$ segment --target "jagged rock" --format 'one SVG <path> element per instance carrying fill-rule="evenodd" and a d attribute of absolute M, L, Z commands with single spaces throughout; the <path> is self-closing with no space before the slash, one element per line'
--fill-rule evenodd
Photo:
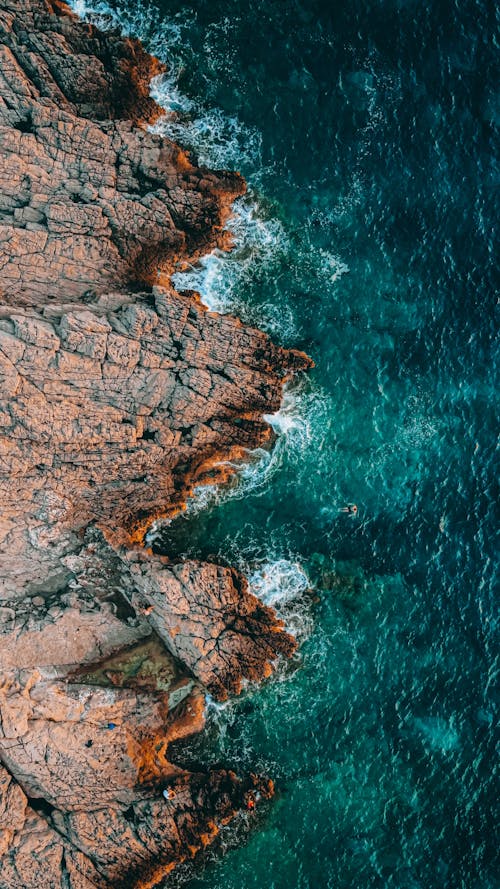
<path fill-rule="evenodd" d="M 51 305 L 49 322 L 37 311 L 9 316 L 0 330 L 0 369 L 9 398 L 2 406 L 4 420 L 0 446 L 0 490 L 4 506 L 0 532 L 5 551 L 10 553 L 16 568 L 2 575 L 7 594 L 23 592 L 22 573 L 29 590 L 35 570 L 40 576 L 40 559 L 47 563 L 44 574 L 57 570 L 62 550 L 72 545 L 65 536 L 96 521 L 115 543 L 127 542 L 156 515 L 167 514 L 182 503 L 190 487 L 214 471 L 214 466 L 270 441 L 270 430 L 260 414 L 278 409 L 284 374 L 304 364 L 303 357 L 275 347 L 264 334 L 244 327 L 233 318 L 211 315 L 191 299 L 157 289 L 153 308 L 138 294 L 135 302 L 109 311 L 92 312 L 87 309 L 60 313 Z"/>
<path fill-rule="evenodd" d="M 137 585 L 153 608 L 150 618 L 152 624 L 171 650 L 209 690 L 214 697 L 224 699 L 228 693 L 239 693 L 243 679 L 258 680 L 272 672 L 272 663 L 280 654 L 289 655 L 295 650 L 295 641 L 283 631 L 273 610 L 265 606 L 249 590 L 247 581 L 238 571 L 212 564 L 192 561 L 170 566 L 159 561 L 140 559 L 133 564 L 132 573 Z"/>
<path fill-rule="evenodd" d="M 90 818 L 85 812 L 57 813 L 52 820 L 62 835 L 94 860 L 99 870 L 116 889 L 127 889 L 134 886 L 147 887 L 157 886 L 172 870 L 175 865 L 193 857 L 217 839 L 221 828 L 228 824 L 235 816 L 235 812 L 245 810 L 249 799 L 257 800 L 270 798 L 273 792 L 272 783 L 252 775 L 241 781 L 231 772 L 214 770 L 208 775 L 193 775 L 188 778 L 178 778 L 170 787 L 171 799 L 140 800 L 126 810 L 108 809 L 94 812 Z"/>
<path fill-rule="evenodd" d="M 0 0 L 0 503 L 0 889 L 155 886 L 179 862 L 196 855 L 246 804 L 248 794 L 269 797 L 273 786 L 254 775 L 242 780 L 227 772 L 189 774 L 167 758 L 170 743 L 202 729 L 205 688 L 220 699 L 269 674 L 277 657 L 296 647 L 273 612 L 252 595 L 244 578 L 236 570 L 194 561 L 176 566 L 144 549 L 144 535 L 154 520 L 180 510 L 196 483 L 223 480 L 250 449 L 271 443 L 271 431 L 261 415 L 277 410 L 286 376 L 311 364 L 306 355 L 277 348 L 264 333 L 243 326 L 236 318 L 208 313 L 194 293 L 177 294 L 170 285 L 170 274 L 214 247 L 229 246 L 224 228 L 233 199 L 245 189 L 240 175 L 200 169 L 185 151 L 145 127 L 162 112 L 149 96 L 149 80 L 163 68 L 135 42 L 81 23 L 60 0 Z M 174 787 L 171 800 L 163 796 L 166 783 Z"/>
<path fill-rule="evenodd" d="M 138 42 L 104 34 L 68 15 L 63 5 L 43 0 L 2 0 L 0 27 L 2 43 L 0 59 L 0 203 L 1 289 L 4 304 L 34 306 L 63 296 L 66 302 L 97 294 L 132 280 L 156 284 L 160 272 L 166 280 L 175 263 L 184 257 L 192 258 L 224 240 L 222 229 L 232 200 L 245 189 L 240 176 L 197 168 L 177 145 L 131 124 L 131 120 L 151 120 L 162 112 L 148 95 L 149 80 L 163 67 L 144 52 Z"/>
<path fill-rule="evenodd" d="M 111 884 L 97 870 L 90 860 L 71 843 L 64 840 L 60 833 L 50 826 L 46 819 L 30 808 L 26 795 L 0 764 L 0 884 L 1 888 L 38 889 L 43 885 L 47 889 L 59 889 L 64 886 L 70 889 L 111 889 Z"/>

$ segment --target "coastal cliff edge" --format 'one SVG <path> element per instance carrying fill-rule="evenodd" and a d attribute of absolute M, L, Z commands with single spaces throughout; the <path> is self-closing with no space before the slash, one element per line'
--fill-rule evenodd
<path fill-rule="evenodd" d="M 250 592 L 247 581 L 236 569 L 195 561 L 174 563 L 149 551 L 144 537 L 154 521 L 180 511 L 196 485 L 223 480 L 250 449 L 270 445 L 272 432 L 261 416 L 278 410 L 286 377 L 311 365 L 306 355 L 276 347 L 264 333 L 244 326 L 237 318 L 209 313 L 194 293 L 176 293 L 169 276 L 217 246 L 230 248 L 226 226 L 233 201 L 246 187 L 239 174 L 206 170 L 178 145 L 146 129 L 163 112 L 149 96 L 149 81 L 164 68 L 134 40 L 84 24 L 59 0 L 0 0 L 0 589 L 0 889 L 154 887 L 175 867 L 215 841 L 221 826 L 272 792 L 272 782 L 255 774 L 240 778 L 226 770 L 190 773 L 168 760 L 168 745 L 203 729 L 205 691 L 219 700 L 240 691 L 243 682 L 268 677 L 278 656 L 292 654 L 296 645 L 274 613 Z"/>

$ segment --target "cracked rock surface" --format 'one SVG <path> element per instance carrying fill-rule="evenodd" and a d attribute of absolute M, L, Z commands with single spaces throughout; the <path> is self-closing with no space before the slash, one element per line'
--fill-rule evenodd
<path fill-rule="evenodd" d="M 311 365 L 306 355 L 276 347 L 266 335 L 230 317 L 207 312 L 194 293 L 177 294 L 169 283 L 172 272 L 217 246 L 229 247 L 224 229 L 233 200 L 245 190 L 240 175 L 199 168 L 191 156 L 169 140 L 149 132 L 146 126 L 162 112 L 149 96 L 149 81 L 163 69 L 138 43 L 80 22 L 60 0 L 0 0 L 0 889 L 157 886 L 172 869 L 215 841 L 220 830 L 253 800 L 272 795 L 271 782 L 253 775 L 240 779 L 228 771 L 187 772 L 168 759 L 169 744 L 203 729 L 204 690 L 221 699 L 240 690 L 243 681 L 267 677 L 279 655 L 290 655 L 296 646 L 274 613 L 253 596 L 244 577 L 232 568 L 192 561 L 176 565 L 144 548 L 144 537 L 152 522 L 181 509 L 195 484 L 225 480 L 232 464 L 253 448 L 271 443 L 271 432 L 261 415 L 278 410 L 285 377 Z"/>

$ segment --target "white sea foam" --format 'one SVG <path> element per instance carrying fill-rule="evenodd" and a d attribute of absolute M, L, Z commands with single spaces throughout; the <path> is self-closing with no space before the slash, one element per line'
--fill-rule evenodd
<path fill-rule="evenodd" d="M 253 592 L 266 604 L 275 607 L 279 607 L 296 599 L 310 587 L 310 583 L 306 573 L 299 562 L 280 558 L 275 561 L 267 562 L 249 575 L 249 582 Z"/>
<path fill-rule="evenodd" d="M 219 108 L 196 104 L 183 93 L 178 84 L 185 63 L 183 47 L 189 44 L 190 17 L 194 14 L 187 9 L 170 18 L 163 17 L 155 7 L 143 0 L 132 4 L 118 4 L 115 10 L 102 0 L 72 0 L 72 8 L 81 17 L 95 22 L 102 28 L 119 28 L 123 34 L 139 37 L 145 44 L 148 50 L 168 65 L 168 72 L 152 80 L 151 95 L 165 111 L 165 115 L 150 129 L 181 144 L 195 153 L 199 163 L 213 168 L 240 169 L 242 165 L 249 169 L 258 169 L 261 165 L 261 135 L 258 129 L 247 126 L 235 115 L 229 115 Z"/>
<path fill-rule="evenodd" d="M 350 271 L 349 266 L 340 259 L 338 255 L 324 249 L 320 249 L 315 255 L 315 262 L 318 263 L 323 275 L 332 283 L 334 283 Z"/>
<path fill-rule="evenodd" d="M 233 699 L 228 699 L 224 701 L 218 701 L 215 699 L 207 692 L 205 695 L 205 714 L 223 714 L 231 707 L 233 703 Z"/>
<path fill-rule="evenodd" d="M 95 8 L 102 4 L 96 3 L 87 3 L 86 0 L 69 0 L 69 4 L 75 13 L 82 19 L 87 18 L 89 14 L 99 12 L 98 8 Z"/>
<path fill-rule="evenodd" d="M 284 274 L 301 287 L 305 278 L 310 278 L 313 285 L 331 286 L 350 270 L 335 252 L 316 248 L 313 243 L 302 237 L 297 244 L 281 220 L 272 216 L 251 188 L 246 195 L 236 201 L 226 227 L 232 237 L 232 248 L 229 252 L 216 249 L 190 268 L 173 276 L 173 284 L 179 290 L 194 290 L 200 293 L 202 301 L 210 310 L 222 313 L 235 313 L 285 341 L 298 336 L 297 318 L 288 298 L 284 299 L 277 287 L 270 301 L 251 306 L 247 304 L 246 291 L 249 286 L 256 290 L 261 281 L 266 288 L 271 280 L 278 281 Z"/>
<path fill-rule="evenodd" d="M 316 393 L 305 393 L 303 387 L 292 385 L 285 388 L 284 398 L 280 410 L 274 414 L 264 415 L 264 419 L 270 424 L 277 436 L 274 446 L 269 450 L 262 448 L 247 451 L 244 462 L 221 461 L 215 465 L 230 467 L 235 471 L 231 482 L 223 486 L 215 484 L 202 484 L 195 487 L 183 513 L 186 518 L 190 518 L 207 509 L 211 509 L 223 502 L 232 499 L 242 499 L 251 494 L 264 494 L 272 479 L 287 459 L 296 459 L 307 447 L 312 437 L 311 418 L 306 415 L 316 398 Z M 171 519 L 163 519 L 153 523 L 146 536 L 146 543 L 150 546 L 161 539 L 163 528 L 170 524 Z"/>
<path fill-rule="evenodd" d="M 204 303 L 211 311 L 245 313 L 245 305 L 242 300 L 244 285 L 253 281 L 257 275 L 261 277 L 264 271 L 279 263 L 290 249 L 289 239 L 283 225 L 276 218 L 266 218 L 264 209 L 251 193 L 236 201 L 226 227 L 232 238 L 232 250 L 228 252 L 216 249 L 191 268 L 172 277 L 173 284 L 179 290 L 193 289 L 199 292 Z M 290 336 L 291 317 L 285 315 L 286 331 Z M 259 316 L 267 313 L 260 308 Z"/>
<path fill-rule="evenodd" d="M 150 94 L 166 113 L 165 118 L 161 117 L 161 121 L 170 120 L 175 120 L 178 114 L 188 114 L 193 108 L 193 102 L 183 93 L 179 90 L 176 75 L 171 73 L 163 73 L 152 79 L 150 87 Z M 162 132 L 162 129 L 157 123 L 149 128 L 153 132 Z"/>
<path fill-rule="evenodd" d="M 114 28 L 118 28 L 124 33 L 128 33 L 126 26 L 119 14 L 113 9 L 103 0 L 68 0 L 68 4 L 81 19 L 94 21 L 98 26 L 104 30 Z"/>
<path fill-rule="evenodd" d="M 195 487 L 183 514 L 187 520 L 203 511 L 214 508 L 226 501 L 244 499 L 250 495 L 257 496 L 264 495 L 275 475 L 287 461 L 302 466 L 304 453 L 310 447 L 315 447 L 313 440 L 321 426 L 321 416 L 329 407 L 321 393 L 308 388 L 307 382 L 286 386 L 281 409 L 274 414 L 265 415 L 264 419 L 271 425 L 277 437 L 275 444 L 270 450 L 259 448 L 247 452 L 244 462 L 220 461 L 219 466 L 230 466 L 235 471 L 231 481 L 223 486 L 215 484 L 203 484 Z M 153 523 L 145 539 L 149 546 L 162 539 L 162 531 L 172 520 L 166 519 Z M 239 567 L 247 573 L 246 553 L 240 551 L 232 556 L 232 562 L 239 555 L 241 560 Z"/>
<path fill-rule="evenodd" d="M 148 48 L 168 64 L 168 73 L 152 80 L 151 93 L 166 113 L 152 128 L 194 150 L 201 162 L 218 167 L 239 167 L 243 162 L 248 169 L 260 170 L 261 161 L 261 135 L 217 108 L 206 108 L 187 97 L 179 87 L 185 39 L 189 32 L 191 14 L 188 9 L 167 21 L 145 0 L 130 5 L 118 2 L 114 10 L 103 0 L 73 0 L 73 8 L 81 17 L 94 18 L 97 14 L 101 26 L 119 27 L 124 34 L 133 34 L 144 40 Z M 277 335 L 292 336 L 296 334 L 292 307 L 273 301 L 259 307 L 256 316 L 249 319 L 244 299 L 245 285 L 269 279 L 271 271 L 280 271 L 280 262 L 293 277 L 297 273 L 288 258 L 297 251 L 286 228 L 251 192 L 236 201 L 227 228 L 232 234 L 233 248 L 230 252 L 215 250 L 190 269 L 173 277 L 173 284 L 178 289 L 192 289 L 199 292 L 204 303 L 212 311 L 237 313 Z M 187 506 L 187 515 L 212 507 L 222 499 L 246 497 L 249 493 L 264 492 L 285 461 L 298 459 L 312 443 L 321 395 L 300 384 L 286 388 L 280 411 L 264 417 L 278 436 L 273 450 L 258 449 L 249 453 L 247 463 L 235 465 L 236 482 L 222 488 L 212 485 L 198 486 Z M 308 240 L 301 248 L 302 271 L 310 269 L 310 273 L 332 283 L 348 271 L 347 266 L 333 253 L 324 249 L 317 251 Z M 161 523 L 151 528 L 147 540 L 151 544 L 161 532 Z"/>
<path fill-rule="evenodd" d="M 296 386 L 292 384 L 285 387 L 282 402 L 279 410 L 272 414 L 267 414 L 263 417 L 271 426 L 277 435 L 291 439 L 303 449 L 310 443 L 312 431 L 307 415 L 306 402 L 311 401 L 311 392 L 306 391 L 304 386 Z"/>
<path fill-rule="evenodd" d="M 310 634 L 312 627 L 312 615 L 309 603 L 305 604 L 304 595 L 311 587 L 310 581 L 300 561 L 280 557 L 275 559 L 269 559 L 252 570 L 243 570 L 248 578 L 251 590 L 265 604 L 274 608 L 279 616 L 284 622 L 287 631 L 301 642 Z"/>
<path fill-rule="evenodd" d="M 199 164 L 216 169 L 246 170 L 257 169 L 261 162 L 261 149 L 262 137 L 257 129 L 246 126 L 235 116 L 228 115 L 219 108 L 203 108 L 199 105 L 194 112 L 194 107 L 190 100 L 183 96 L 176 86 L 176 76 L 173 74 L 163 78 L 152 85 L 152 95 L 161 107 L 170 112 L 158 120 L 150 129 L 180 144 L 194 153 Z M 177 101 L 172 105 L 171 97 L 174 92 Z"/>
<path fill-rule="evenodd" d="M 259 450 L 250 453 L 252 458 L 239 471 L 240 484 L 235 492 L 235 496 L 246 496 L 250 491 L 254 494 L 266 491 L 271 480 L 286 462 L 296 463 L 301 461 L 305 452 L 311 445 L 317 428 L 316 415 L 318 407 L 323 406 L 322 394 L 308 388 L 302 381 L 285 387 L 282 405 L 276 413 L 264 415 L 264 420 L 270 424 L 277 437 L 276 441 L 271 451 Z"/>
<path fill-rule="evenodd" d="M 288 300 L 277 297 L 252 309 L 245 297 L 246 286 L 281 275 L 280 262 L 291 277 L 308 275 L 330 285 L 335 283 L 350 269 L 333 251 L 317 248 L 307 238 L 294 245 L 285 226 L 268 212 L 251 191 L 236 203 L 226 228 L 231 232 L 233 244 L 231 252 L 216 250 L 205 257 L 194 267 L 173 276 L 173 284 L 179 290 L 198 290 L 205 305 L 212 311 L 237 313 L 245 321 L 259 326 L 285 342 L 298 335 L 297 320 Z M 257 182 L 262 174 L 262 136 L 259 130 L 246 125 L 236 116 L 192 100 L 178 87 L 185 61 L 185 46 L 189 44 L 192 12 L 185 10 L 171 18 L 165 18 L 146 0 L 140 0 L 132 5 L 118 2 L 114 9 L 104 0 L 72 0 L 72 7 L 81 17 L 96 21 L 100 27 L 118 27 L 124 34 L 138 36 L 156 56 L 167 63 L 168 72 L 151 80 L 151 95 L 166 112 L 150 129 L 172 139 L 193 152 L 199 163 L 218 169 L 243 169 L 250 182 Z M 298 264 L 290 258 L 300 256 Z"/>
<path fill-rule="evenodd" d="M 162 50 L 164 55 L 165 47 L 169 45 L 175 45 L 181 41 L 181 32 L 180 22 L 177 16 L 172 19 L 163 19 L 160 15 L 159 10 L 147 0 L 135 0 L 134 4 L 118 2 L 112 6 L 105 0 L 68 0 L 68 4 L 80 18 L 97 24 L 102 30 L 117 29 L 124 35 L 138 38 L 147 43 L 149 51 L 159 57 Z"/>

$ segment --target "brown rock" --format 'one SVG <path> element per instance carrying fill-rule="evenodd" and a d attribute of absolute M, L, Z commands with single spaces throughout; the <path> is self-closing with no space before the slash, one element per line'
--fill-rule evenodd
<path fill-rule="evenodd" d="M 157 560 L 143 560 L 133 563 L 132 574 L 137 585 L 153 607 L 150 621 L 169 649 L 216 698 L 223 699 L 230 693 L 239 693 L 243 679 L 258 680 L 272 672 L 272 664 L 280 654 L 288 656 L 296 649 L 295 641 L 285 633 L 273 610 L 263 605 L 249 590 L 247 581 L 237 570 L 207 563 L 189 562 L 170 566 Z"/>
<path fill-rule="evenodd" d="M 46 819 L 29 807 L 27 797 L 4 768 L 0 767 L 0 886 L 5 887 L 17 887 L 21 889 L 38 889 L 42 886 L 52 889 L 59 889 L 64 886 L 73 889 L 111 889 L 111 884 L 97 870 L 88 857 L 78 851 L 72 843 L 65 841 L 61 835 L 48 824 Z"/>
<path fill-rule="evenodd" d="M 235 570 L 193 561 L 177 566 L 142 549 L 145 532 L 155 518 L 171 515 L 182 507 L 195 484 L 226 479 L 229 461 L 244 458 L 249 449 L 271 443 L 272 432 L 261 416 L 279 408 L 284 378 L 311 364 L 305 355 L 277 348 L 264 333 L 244 327 L 237 319 L 208 312 L 194 293 L 177 294 L 170 285 L 171 270 L 228 241 L 223 231 L 233 199 L 245 189 L 241 176 L 198 168 L 180 147 L 144 128 L 162 112 L 149 96 L 149 80 L 163 69 L 138 43 L 79 22 L 59 0 L 0 0 L 0 527 L 0 888 L 15 889 L 155 886 L 178 862 L 187 860 L 216 839 L 219 830 L 252 800 L 272 794 L 271 784 L 252 775 L 242 780 L 229 773 L 189 774 L 169 760 L 169 744 L 203 728 L 204 689 L 220 698 L 239 691 L 243 681 L 267 677 L 279 655 L 290 655 L 295 645 L 274 613 L 251 594 L 245 579 Z"/>

